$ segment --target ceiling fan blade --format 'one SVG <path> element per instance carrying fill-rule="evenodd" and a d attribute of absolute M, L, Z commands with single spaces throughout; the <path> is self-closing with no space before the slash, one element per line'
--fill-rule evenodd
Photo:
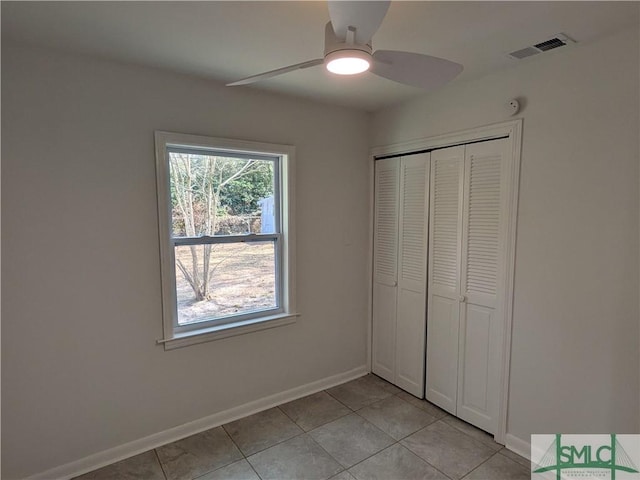
<path fill-rule="evenodd" d="M 356 27 L 355 43 L 363 45 L 369 43 L 372 37 L 380 26 L 386 14 L 391 1 L 352 1 L 330 0 L 328 3 L 330 19 L 336 36 L 343 42 L 346 38 L 348 26 Z"/>
<path fill-rule="evenodd" d="M 320 58 L 281 68 L 262 73 L 247 77 L 231 83 L 226 84 L 226 86 L 236 86 L 249 84 L 277 76 L 286 73 L 300 69 L 304 69 L 322 64 L 324 62 L 324 58 Z"/>
<path fill-rule="evenodd" d="M 379 50 L 373 53 L 374 62 L 369 71 L 375 74 L 393 81 L 428 90 L 432 90 L 445 84 L 458 75 L 463 69 L 462 65 L 451 61 L 436 57 L 420 54 L 401 51 Z"/>

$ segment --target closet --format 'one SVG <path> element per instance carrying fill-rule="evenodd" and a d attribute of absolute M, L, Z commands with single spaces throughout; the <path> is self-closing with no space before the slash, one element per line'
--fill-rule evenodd
<path fill-rule="evenodd" d="M 504 310 L 509 248 L 506 248 L 512 204 L 508 201 L 512 193 L 512 143 L 509 137 L 431 150 L 427 153 L 377 160 L 375 166 L 373 310 L 373 372 L 420 398 L 425 398 L 452 414 L 491 433 L 497 432 L 501 392 L 503 349 L 506 325 Z"/>

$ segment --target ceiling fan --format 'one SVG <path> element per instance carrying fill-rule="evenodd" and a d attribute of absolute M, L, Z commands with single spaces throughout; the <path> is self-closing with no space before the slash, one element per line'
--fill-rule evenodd
<path fill-rule="evenodd" d="M 440 58 L 422 54 L 402 51 L 384 50 L 373 51 L 371 39 L 380 26 L 390 5 L 390 1 L 352 1 L 330 0 L 328 1 L 330 21 L 325 28 L 325 42 L 324 57 L 250 76 L 226 85 L 229 86 L 246 85 L 300 69 L 304 69 L 324 64 L 330 72 L 342 75 L 351 75 L 369 71 L 377 75 L 399 83 L 430 90 L 440 87 L 458 75 L 464 67 L 457 63 Z"/>

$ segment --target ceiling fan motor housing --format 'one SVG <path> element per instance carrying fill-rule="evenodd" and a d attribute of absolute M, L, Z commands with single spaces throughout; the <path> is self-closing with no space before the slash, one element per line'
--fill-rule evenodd
<path fill-rule="evenodd" d="M 325 63 L 331 60 L 330 55 L 336 52 L 341 52 L 346 50 L 354 52 L 354 54 L 370 61 L 372 54 L 372 48 L 371 43 L 367 44 L 358 44 L 348 39 L 342 40 L 336 37 L 331 22 L 327 22 L 325 29 L 325 51 L 324 49 Z M 355 53 L 357 52 L 363 52 L 361 53 Z"/>

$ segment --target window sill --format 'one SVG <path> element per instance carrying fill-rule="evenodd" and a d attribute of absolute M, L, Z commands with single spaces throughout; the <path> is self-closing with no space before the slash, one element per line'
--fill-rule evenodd
<path fill-rule="evenodd" d="M 176 334 L 171 338 L 157 340 L 157 344 L 164 344 L 165 350 L 170 350 L 187 346 L 245 334 L 253 332 L 290 324 L 296 322 L 299 313 L 285 313 L 276 315 L 248 320 L 212 327 Z"/>

